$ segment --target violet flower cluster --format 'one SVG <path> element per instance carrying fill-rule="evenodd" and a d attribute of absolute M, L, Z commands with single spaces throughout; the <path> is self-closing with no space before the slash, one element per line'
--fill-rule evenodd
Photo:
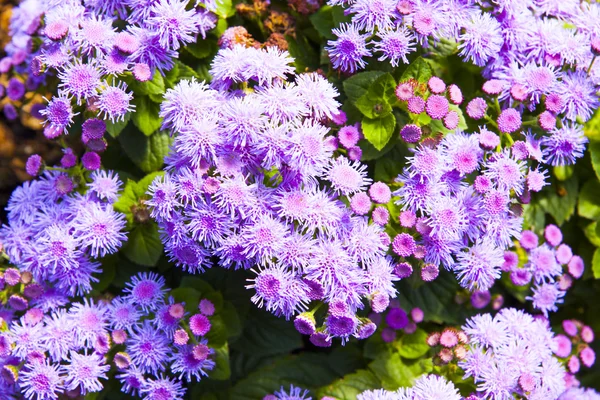
<path fill-rule="evenodd" d="M 584 267 L 583 259 L 579 255 L 574 255 L 570 246 L 562 242 L 562 231 L 555 225 L 548 225 L 544 230 L 545 243 L 539 243 L 539 238 L 533 231 L 527 230 L 522 232 L 519 243 L 521 249 L 525 250 L 527 258 L 525 264 L 519 265 L 519 257 L 516 252 L 508 251 L 504 253 L 504 262 L 500 268 L 504 271 L 509 272 L 512 283 L 518 286 L 523 286 L 533 283 L 533 294 L 527 299 L 532 301 L 534 307 L 544 313 L 547 317 L 549 312 L 557 311 L 557 304 L 562 303 L 565 293 L 572 284 L 573 279 L 579 279 L 583 275 Z"/>
<path fill-rule="evenodd" d="M 204 337 L 211 329 L 210 317 L 216 312 L 214 305 L 205 299 L 200 302 L 198 313 L 188 316 L 182 303 L 176 303 L 168 297 L 163 278 L 153 273 L 139 273 L 128 282 L 122 296 L 116 297 L 109 302 L 84 299 L 83 302 L 73 302 L 66 306 L 67 300 L 58 293 L 29 285 L 26 295 L 38 290 L 35 299 L 28 307 L 2 311 L 3 326 L 0 330 L 0 393 L 8 398 L 20 394 L 29 400 L 56 399 L 63 393 L 70 397 L 102 391 L 110 369 L 114 369 L 124 392 L 145 399 L 181 400 L 185 391 L 182 382 L 198 381 L 215 367 L 214 352 Z M 14 273 L 7 269 L 5 280 L 12 282 Z"/>
<path fill-rule="evenodd" d="M 518 205 L 518 196 L 524 194 L 526 188 L 538 190 L 545 184 L 545 175 L 542 171 L 528 169 L 525 161 L 519 158 L 509 149 L 499 152 L 492 151 L 500 141 L 498 136 L 482 127 L 479 133 L 470 134 L 457 131 L 447 135 L 437 143 L 423 144 L 415 148 L 413 156 L 408 157 L 408 164 L 396 180 L 402 185 L 394 194 L 403 210 L 400 215 L 400 224 L 404 231 L 395 237 L 392 244 L 393 251 L 405 260 L 422 259 L 424 263 L 420 274 L 425 281 L 436 279 L 440 265 L 455 272 L 461 286 L 469 290 L 488 290 L 500 276 L 504 250 L 512 245 L 512 241 L 519 238 L 522 227 L 521 209 Z M 412 271 L 410 263 L 402 262 L 400 276 L 408 276 Z M 536 179 L 536 186 L 526 184 Z"/>
<path fill-rule="evenodd" d="M 33 104 L 31 114 L 44 121 L 46 138 L 53 139 L 67 133 L 75 116 L 85 112 L 86 118 L 93 116 L 113 123 L 124 120 L 128 113 L 134 111 L 133 94 L 127 87 L 126 78 L 143 82 L 151 79 L 156 69 L 162 74 L 174 66 L 180 46 L 196 41 L 199 36 L 204 38 L 207 32 L 216 26 L 215 4 L 200 2 L 192 9 L 186 9 L 188 2 L 181 0 L 162 0 L 149 2 L 140 0 L 112 1 L 86 1 L 84 6 L 80 0 L 24 0 L 13 11 L 10 27 L 11 41 L 5 48 L 8 55 L 0 61 L 0 73 L 13 72 L 6 92 L 11 101 L 4 106 L 4 113 L 10 120 L 18 117 L 15 105 L 20 106 L 24 101 L 25 88 L 32 90 L 58 79 L 58 90 L 45 107 L 40 104 Z M 82 140 L 89 152 L 86 156 L 99 159 L 98 154 L 107 148 L 101 134 L 91 135 L 83 133 Z"/>
<path fill-rule="evenodd" d="M 541 138 L 544 161 L 552 165 L 573 164 L 575 159 L 582 156 L 586 141 L 581 124 L 589 119 L 600 104 L 597 93 L 600 82 L 600 65 L 593 63 L 600 49 L 600 30 L 596 18 L 600 13 L 600 5 L 568 1 L 566 6 L 560 6 L 562 2 L 529 0 L 520 2 L 452 2 L 440 0 L 353 0 L 331 0 L 329 4 L 343 6 L 352 19 L 351 23 L 342 25 L 332 31 L 338 38 L 328 42 L 328 51 L 334 68 L 351 73 L 366 67 L 369 57 L 379 55 L 379 61 L 389 60 L 394 67 L 401 63 L 409 64 L 407 56 L 418 49 L 435 51 L 439 47 L 454 49 L 449 53 L 458 53 L 464 61 L 483 67 L 482 74 L 487 81 L 483 89 L 490 105 L 495 103 L 499 117 L 494 127 L 502 133 L 510 134 L 519 130 L 523 123 L 529 126 L 537 126 L 550 134 Z M 470 102 L 466 112 L 474 119 L 488 118 L 486 99 L 479 97 Z M 443 120 L 448 129 L 456 129 L 458 119 L 451 113 Z M 433 97 L 431 106 L 442 107 L 444 102 Z M 412 99 L 413 106 L 418 108 L 421 102 Z"/>
<path fill-rule="evenodd" d="M 290 55 L 275 48 L 259 49 L 237 46 L 220 50 L 214 61 L 210 72 L 214 79 L 210 86 L 194 81 L 182 81 L 174 88 L 167 91 L 161 110 L 165 128 L 176 135 L 165 176 L 157 178 L 149 188 L 151 216 L 158 221 L 167 253 L 173 262 L 193 274 L 211 266 L 210 256 L 217 256 L 219 265 L 225 268 L 252 268 L 257 275 L 247 287 L 255 292 L 252 301 L 274 313 L 289 318 L 306 309 L 310 301 L 323 301 L 330 306 L 322 328 L 315 327 L 314 310 L 303 315 L 302 333 L 311 334 L 313 342 L 323 345 L 331 345 L 331 337 L 369 336 L 375 325 L 356 316 L 365 298 L 377 296 L 386 304 L 395 294 L 393 269 L 390 259 L 386 257 L 389 240 L 382 227 L 353 212 L 342 202 L 352 195 L 365 194 L 372 180 L 366 177 L 366 167 L 336 151 L 335 136 L 330 135 L 327 119 L 339 117 L 337 91 L 321 76 L 315 73 L 292 75 Z"/>
<path fill-rule="evenodd" d="M 465 373 L 464 378 L 472 377 L 477 385 L 477 392 L 485 397 L 500 399 L 509 399 L 516 395 L 523 396 L 529 399 L 557 399 L 566 389 L 565 377 L 566 373 L 564 366 L 552 355 L 555 345 L 554 336 L 548 325 L 548 321 L 542 318 L 535 318 L 523 311 L 511 308 L 503 308 L 494 316 L 487 314 L 480 314 L 467 321 L 463 328 L 468 338 L 468 350 L 464 359 L 457 363 Z"/>
<path fill-rule="evenodd" d="M 38 179 L 26 182 L 14 190 L 7 205 L 8 221 L 0 229 L 0 240 L 11 262 L 22 272 L 29 272 L 37 283 L 47 285 L 68 296 L 79 296 L 87 294 L 92 288 L 92 283 L 99 280 L 93 275 L 101 272 L 100 258 L 117 252 L 127 238 L 124 231 L 126 224 L 125 216 L 113 210 L 113 204 L 117 199 L 122 183 L 113 171 L 94 171 L 86 178 L 81 168 L 74 168 L 70 174 L 56 170 L 47 171 Z"/>

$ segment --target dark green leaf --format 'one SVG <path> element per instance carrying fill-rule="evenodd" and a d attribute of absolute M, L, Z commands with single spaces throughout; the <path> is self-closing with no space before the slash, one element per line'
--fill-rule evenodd
<path fill-rule="evenodd" d="M 368 71 L 359 73 L 345 80 L 343 84 L 345 94 L 348 98 L 353 104 L 362 96 L 367 93 L 369 88 L 374 81 L 380 76 L 385 73 L 381 71 Z"/>
<path fill-rule="evenodd" d="M 295 329 L 292 324 L 285 320 L 274 316 L 270 313 L 256 307 L 251 307 L 245 319 L 252 322 L 246 325 L 240 339 L 231 344 L 232 348 L 241 352 L 264 356 L 278 354 L 286 354 L 302 346 L 302 340 L 301 336 Z"/>
<path fill-rule="evenodd" d="M 161 169 L 164 163 L 164 158 L 168 155 L 170 146 L 172 139 L 165 131 L 157 131 L 149 137 L 147 137 L 137 132 L 131 132 L 126 135 L 122 135 L 119 139 L 123 149 L 132 161 L 143 171 L 147 173 Z"/>
<path fill-rule="evenodd" d="M 136 109 L 134 113 L 132 113 L 132 120 L 134 124 L 144 135 L 149 136 L 151 135 L 159 129 L 162 123 L 162 118 L 159 117 L 160 105 L 153 101 L 147 96 L 140 96 L 133 100 L 136 105 Z"/>
<path fill-rule="evenodd" d="M 583 187 L 579 195 L 578 210 L 579 215 L 585 218 L 596 220 L 600 219 L 600 182 L 594 179 L 586 182 Z"/>
<path fill-rule="evenodd" d="M 181 303 L 185 303 L 185 308 L 187 312 L 193 313 L 197 312 L 199 303 L 201 298 L 201 293 L 193 288 L 185 287 L 180 287 L 174 289 L 170 291 L 169 295 L 173 297 L 176 302 Z"/>
<path fill-rule="evenodd" d="M 208 39 L 203 39 L 199 36 L 198 40 L 194 43 L 187 44 L 184 48 L 195 57 L 199 59 L 205 58 L 215 54 L 218 49 L 216 41 Z"/>
<path fill-rule="evenodd" d="M 289 48 L 288 50 L 290 54 L 295 60 L 296 71 L 299 73 L 304 72 L 308 69 L 311 70 L 319 66 L 319 56 L 314 49 L 309 43 L 306 36 L 297 33 L 295 37 L 286 35 L 286 40 L 288 43 Z"/>
<path fill-rule="evenodd" d="M 396 124 L 396 119 L 393 114 L 388 114 L 387 116 L 377 119 L 364 118 L 361 125 L 362 127 L 362 131 L 366 139 L 378 150 L 382 150 L 391 138 L 394 132 Z"/>
<path fill-rule="evenodd" d="M 332 33 L 332 29 L 335 27 L 333 17 L 333 7 L 326 5 L 320 8 L 316 13 L 312 14 L 309 18 L 311 22 L 314 27 L 324 38 L 332 40 L 335 39 L 335 35 Z"/>
<path fill-rule="evenodd" d="M 551 215 L 556 221 L 560 225 L 571 218 L 574 213 L 577 204 L 578 186 L 578 182 L 575 177 L 564 182 L 559 182 L 543 191 L 544 196 L 538 201 L 541 208 Z"/>
<path fill-rule="evenodd" d="M 329 396 L 334 398 L 337 400 L 355 400 L 359 394 L 366 390 L 371 390 L 381 388 L 381 383 L 374 373 L 369 370 L 361 369 L 336 381 L 329 385 L 317 391 L 318 398 Z"/>
<path fill-rule="evenodd" d="M 127 125 L 130 119 L 131 119 L 131 114 L 133 113 L 127 113 L 122 121 L 113 122 L 109 121 L 106 121 L 106 128 L 108 133 L 114 138 L 118 137 L 119 135 Z"/>
<path fill-rule="evenodd" d="M 211 347 L 220 347 L 227 344 L 227 340 L 228 336 L 227 327 L 221 316 L 216 314 L 210 317 L 211 327 L 209 331 L 205 336 L 208 342 Z M 197 305 L 196 308 L 197 311 Z"/>
<path fill-rule="evenodd" d="M 451 272 L 441 270 L 437 279 L 432 282 L 424 284 L 418 280 L 414 280 L 407 279 L 400 281 L 397 285 L 399 292 L 398 299 L 405 309 L 410 309 L 418 307 L 423 310 L 425 320 L 439 323 L 458 324 L 464 322 L 464 315 L 460 314 L 465 311 L 458 306 L 454 306 L 454 299 L 456 292 L 459 288 L 456 279 Z"/>
<path fill-rule="evenodd" d="M 215 354 L 214 359 L 216 363 L 215 367 L 209 374 L 210 379 L 222 380 L 226 380 L 230 378 L 231 374 L 229 352 L 229 348 L 227 342 L 224 345 L 215 349 Z"/>
<path fill-rule="evenodd" d="M 136 226 L 128 235 L 128 240 L 122 250 L 122 251 L 127 258 L 133 262 L 145 266 L 155 266 L 157 263 L 163 251 L 163 245 L 160 239 L 158 231 L 158 226 L 153 222 L 149 222 L 144 224 Z"/>
<path fill-rule="evenodd" d="M 412 334 L 408 334 L 401 337 L 398 341 L 394 342 L 395 347 L 400 355 L 401 356 L 408 359 L 416 359 L 421 357 L 427 353 L 430 348 L 426 341 L 428 336 L 426 332 L 422 329 L 418 329 Z"/>
<path fill-rule="evenodd" d="M 403 82 L 412 78 L 416 80 L 421 83 L 426 83 L 433 75 L 433 71 L 430 64 L 423 57 L 419 57 L 413 61 L 404 72 L 401 77 L 400 81 Z"/>

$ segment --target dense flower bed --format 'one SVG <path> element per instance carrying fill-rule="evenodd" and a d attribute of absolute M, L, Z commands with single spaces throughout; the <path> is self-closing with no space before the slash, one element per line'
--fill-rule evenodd
<path fill-rule="evenodd" d="M 15 188 L 3 211 L 0 232 L 0 398 L 35 400 L 72 398 L 213 399 L 469 399 L 598 399 L 594 345 L 600 272 L 600 127 L 598 87 L 600 83 L 600 6 L 594 2 L 571 0 L 484 1 L 430 0 L 293 0 L 287 2 L 211 0 L 24 0 L 10 9 L 9 39 L 0 62 L 1 105 L 5 120 L 37 129 L 63 153 L 58 163 L 32 151 L 23 167 L 30 179 Z"/>

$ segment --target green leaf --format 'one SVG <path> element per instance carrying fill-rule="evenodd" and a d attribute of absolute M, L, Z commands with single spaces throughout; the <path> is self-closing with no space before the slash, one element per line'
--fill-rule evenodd
<path fill-rule="evenodd" d="M 583 217 L 594 220 L 600 219 L 600 182 L 594 179 L 595 180 L 590 180 L 585 183 L 579 195 L 578 210 L 578 214 Z"/>
<path fill-rule="evenodd" d="M 331 31 L 342 23 L 350 21 L 350 17 L 344 14 L 344 9 L 340 6 L 332 6 L 326 5 L 321 7 L 320 7 L 318 11 L 310 16 L 309 18 L 313 26 L 322 37 L 331 40 L 335 39 L 337 37 Z"/>
<path fill-rule="evenodd" d="M 384 99 L 369 92 L 367 92 L 362 96 L 358 99 L 355 105 L 361 112 L 364 116 L 370 119 L 376 119 L 384 117 L 388 115 L 392 112 L 392 108 L 390 104 Z"/>
<path fill-rule="evenodd" d="M 135 93 L 145 95 L 155 94 L 153 95 L 163 94 L 165 91 L 165 82 L 162 75 L 156 69 L 153 74 L 153 78 L 150 80 L 145 82 L 141 82 L 134 80 L 131 86 Z"/>
<path fill-rule="evenodd" d="M 346 348 L 336 349 L 329 353 L 320 353 L 304 352 L 299 355 L 279 357 L 276 361 L 266 365 L 254 371 L 236 383 L 231 392 L 230 400 L 254 400 L 263 398 L 266 394 L 274 392 L 282 386 L 289 388 L 290 384 L 310 389 L 314 389 L 328 385 L 357 368 L 360 352 L 347 345 Z"/>
<path fill-rule="evenodd" d="M 573 166 L 569 165 L 565 165 L 563 166 L 557 166 L 553 167 L 554 176 L 559 180 L 561 181 L 565 181 L 573 176 L 574 170 Z"/>
<path fill-rule="evenodd" d="M 574 213 L 577 204 L 578 188 L 578 181 L 575 177 L 564 182 L 557 182 L 557 184 L 546 188 L 543 192 L 543 197 L 539 200 L 539 204 L 543 210 L 552 216 L 556 221 L 560 225 L 571 218 Z"/>
<path fill-rule="evenodd" d="M 125 214 L 129 226 L 132 226 L 134 222 L 134 218 L 132 208 L 140 205 L 141 200 L 146 197 L 146 192 L 148 187 L 157 176 L 165 174 L 161 171 L 147 175 L 138 182 L 129 179 L 126 183 L 125 187 L 118 200 L 113 204 L 113 208 L 117 211 Z"/>
<path fill-rule="evenodd" d="M 583 228 L 584 233 L 589 241 L 596 247 L 600 247 L 600 224 L 597 223 L 599 222 L 593 222 L 587 225 L 586 225 L 584 229 Z"/>
<path fill-rule="evenodd" d="M 426 341 L 428 336 L 426 332 L 421 329 L 417 329 L 414 333 L 402 336 L 398 341 L 394 342 L 394 344 L 398 352 L 402 357 L 410 359 L 415 359 L 419 358 L 427 353 L 430 348 Z"/>
<path fill-rule="evenodd" d="M 591 119 L 585 123 L 584 128 L 585 135 L 592 141 L 600 141 L 600 109 L 596 109 L 595 113 Z"/>
<path fill-rule="evenodd" d="M 168 155 L 172 139 L 169 134 L 163 131 L 157 131 L 149 137 L 147 137 L 138 132 L 133 132 L 120 136 L 119 141 L 124 151 L 135 164 L 143 171 L 147 173 L 161 169 L 164 163 L 164 158 Z"/>
<path fill-rule="evenodd" d="M 176 302 L 181 303 L 185 303 L 185 310 L 191 313 L 197 312 L 199 303 L 201 298 L 201 293 L 193 288 L 185 287 L 181 287 L 173 289 L 168 294 L 173 297 Z"/>
<path fill-rule="evenodd" d="M 234 15 L 235 13 L 235 9 L 233 6 L 232 0 L 216 0 L 216 14 L 220 17 L 224 19 L 228 18 Z"/>
<path fill-rule="evenodd" d="M 327 39 L 332 40 L 336 38 L 332 31 L 335 26 L 333 18 L 333 7 L 326 5 L 320 8 L 316 13 L 312 14 L 309 18 L 314 28 L 318 31 L 321 36 Z"/>
<path fill-rule="evenodd" d="M 383 388 L 387 390 L 396 390 L 400 387 L 404 387 L 411 386 L 416 378 L 424 373 L 430 372 L 433 368 L 432 360 L 430 358 L 417 360 L 406 360 L 402 359 L 399 353 L 390 351 L 381 355 L 375 360 L 369 364 L 369 368 L 377 377 L 382 383 Z"/>
<path fill-rule="evenodd" d="M 386 100 L 389 104 L 393 104 L 398 101 L 395 94 L 395 90 L 397 85 L 395 80 L 393 76 L 389 73 L 385 73 L 377 78 L 369 88 L 369 92 L 370 92 Z"/>
<path fill-rule="evenodd" d="M 361 369 L 353 373 L 348 375 L 317 391 L 318 398 L 329 396 L 337 400 L 355 400 L 359 394 L 366 390 L 371 390 L 380 388 L 381 384 L 379 380 L 371 370 Z"/>
<path fill-rule="evenodd" d="M 227 328 L 227 334 L 228 338 L 233 340 L 241 335 L 243 329 L 242 324 L 236 309 L 234 305 L 230 302 L 225 302 L 221 311 L 220 314 Z"/>
<path fill-rule="evenodd" d="M 102 260 L 102 273 L 99 277 L 99 281 L 92 284 L 92 287 L 95 292 L 100 293 L 104 291 L 111 285 L 115 278 L 116 274 L 116 270 L 118 258 L 119 257 L 115 254 L 104 257 Z"/>
<path fill-rule="evenodd" d="M 367 93 L 369 88 L 374 81 L 380 76 L 385 73 L 381 71 L 368 71 L 359 73 L 347 79 L 343 83 L 344 91 L 346 95 L 352 104 L 355 104 L 358 99 L 362 96 Z"/>
<path fill-rule="evenodd" d="M 523 205 L 524 228 L 529 229 L 533 229 L 534 231 L 541 232 L 544 228 L 546 224 L 545 223 L 546 218 L 544 209 L 538 204 L 532 203 Z"/>
<path fill-rule="evenodd" d="M 211 327 L 209 331 L 205 336 L 208 342 L 211 347 L 220 347 L 227 344 L 227 340 L 228 336 L 227 327 L 225 323 L 220 315 L 216 314 L 210 317 Z"/>
<path fill-rule="evenodd" d="M 206 58 L 216 53 L 218 49 L 217 44 L 215 40 L 207 39 L 203 39 L 199 36 L 197 41 L 194 43 L 190 43 L 185 46 L 184 49 L 197 58 L 200 59 Z"/>
<path fill-rule="evenodd" d="M 298 33 L 297 32 L 295 38 L 286 34 L 285 38 L 288 43 L 288 50 L 290 54 L 295 60 L 296 71 L 299 73 L 304 72 L 308 69 L 316 69 L 319 64 L 319 56 L 312 46 L 309 43 L 305 35 Z"/>
<path fill-rule="evenodd" d="M 405 164 L 406 156 L 410 155 L 407 145 L 401 141 L 397 141 L 395 146 L 391 150 L 386 157 L 383 157 L 377 160 L 374 164 L 375 169 L 374 174 L 374 181 L 392 182 L 401 172 Z M 395 139 L 394 137 L 390 142 Z"/>
<path fill-rule="evenodd" d="M 245 326 L 240 339 L 230 345 L 234 350 L 246 353 L 264 356 L 289 353 L 294 350 L 302 347 L 302 337 L 289 322 L 277 317 L 266 311 L 252 306 L 245 318 L 252 323 Z"/>
<path fill-rule="evenodd" d="M 596 249 L 593 256 L 592 261 L 592 271 L 595 279 L 600 279 L 600 249 Z"/>
<path fill-rule="evenodd" d="M 162 123 L 162 118 L 159 117 L 160 105 L 151 100 L 148 96 L 140 96 L 133 100 L 136 105 L 136 111 L 132 115 L 132 120 L 134 124 L 144 135 L 149 136 L 151 135 L 159 129 Z"/>
<path fill-rule="evenodd" d="M 591 141 L 589 147 L 589 149 L 591 156 L 592 165 L 598 179 L 600 179 L 600 141 Z"/>
<path fill-rule="evenodd" d="M 214 359 L 216 363 L 215 367 L 209 374 L 210 379 L 222 380 L 226 380 L 230 378 L 231 374 L 230 362 L 229 353 L 229 348 L 226 342 L 222 347 L 215 348 L 215 352 Z"/>
<path fill-rule="evenodd" d="M 396 83 L 392 75 L 387 72 L 379 77 L 369 86 L 368 91 L 364 94 L 355 102 L 355 106 L 367 117 L 373 119 L 387 116 L 392 110 L 392 104 L 396 103 L 397 101 L 395 94 Z"/>
<path fill-rule="evenodd" d="M 122 250 L 125 256 L 131 261 L 140 265 L 152 267 L 157 264 L 163 250 L 163 245 L 160 239 L 157 223 L 149 222 L 144 224 L 138 225 L 128 234 L 128 240 Z"/>
<path fill-rule="evenodd" d="M 454 298 L 459 286 L 453 274 L 442 269 L 438 277 L 434 281 L 424 284 L 415 276 L 419 274 L 413 274 L 414 279 L 405 279 L 400 281 L 397 285 L 399 292 L 398 299 L 405 309 L 411 309 L 417 307 L 423 309 L 425 321 L 429 321 L 439 323 L 456 324 L 463 323 L 465 318 L 464 309 L 454 305 Z"/>
<path fill-rule="evenodd" d="M 394 132 L 396 124 L 396 119 L 393 114 L 388 114 L 387 116 L 377 119 L 364 118 L 361 125 L 364 136 L 377 150 L 382 150 L 391 138 Z"/>
<path fill-rule="evenodd" d="M 106 121 L 106 127 L 107 131 L 113 138 L 117 138 L 127 125 L 129 121 L 131 118 L 132 113 L 127 113 L 122 121 L 113 122 L 109 121 Z"/>
<path fill-rule="evenodd" d="M 412 78 L 421 83 L 426 83 L 433 75 L 433 71 L 430 64 L 422 57 L 419 57 L 413 61 L 404 72 L 401 77 L 400 81 L 403 82 Z"/>

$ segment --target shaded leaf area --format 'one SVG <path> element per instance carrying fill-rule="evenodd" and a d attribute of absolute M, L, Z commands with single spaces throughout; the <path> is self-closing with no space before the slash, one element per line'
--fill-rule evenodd
<path fill-rule="evenodd" d="M 437 279 L 432 282 L 426 283 L 421 280 L 417 270 L 410 278 L 400 281 L 397 285 L 399 293 L 398 296 L 400 303 L 405 310 L 409 310 L 415 307 L 422 309 L 424 313 L 425 320 L 437 323 L 456 324 L 461 324 L 466 318 L 468 314 L 464 307 L 460 307 L 455 304 L 455 295 L 459 288 L 457 281 L 452 273 L 442 269 Z"/>

